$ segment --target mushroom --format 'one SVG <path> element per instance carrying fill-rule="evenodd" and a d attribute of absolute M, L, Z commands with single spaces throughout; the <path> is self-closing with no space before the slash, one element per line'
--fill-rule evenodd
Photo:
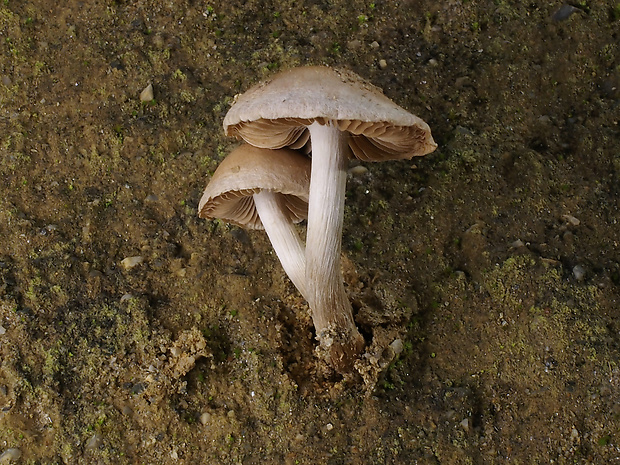
<path fill-rule="evenodd" d="M 199 216 L 208 219 L 218 218 L 244 228 L 265 230 L 278 257 L 286 273 L 306 300 L 308 293 L 305 276 L 305 257 L 303 245 L 293 225 L 307 218 L 307 212 L 310 169 L 310 160 L 302 154 L 289 149 L 275 150 L 257 148 L 247 144 L 243 144 L 228 155 L 219 165 L 206 188 L 199 204 Z"/>
<path fill-rule="evenodd" d="M 306 246 L 306 281 L 308 288 L 308 301 L 313 312 L 313 320 L 320 345 L 335 368 L 342 372 L 349 371 L 365 342 L 354 324 L 351 306 L 344 288 L 340 263 L 341 241 L 346 183 L 346 167 L 349 156 L 365 161 L 376 161 L 406 159 L 431 153 L 436 147 L 428 125 L 418 117 L 401 108 L 384 95 L 380 89 L 364 81 L 352 72 L 324 67 L 300 67 L 278 74 L 269 81 L 259 84 L 237 97 L 224 120 L 225 134 L 236 136 L 257 147 L 276 149 L 286 147 L 311 151 L 312 161 Z"/>

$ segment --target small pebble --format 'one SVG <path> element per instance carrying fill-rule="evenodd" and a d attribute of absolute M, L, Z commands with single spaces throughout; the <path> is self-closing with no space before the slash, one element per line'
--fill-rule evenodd
<path fill-rule="evenodd" d="M 460 422 L 460 426 L 466 431 L 470 430 L 469 429 L 469 420 L 466 418 Z"/>
<path fill-rule="evenodd" d="M 137 265 L 141 264 L 143 261 L 143 257 L 141 256 L 130 256 L 132 257 L 127 257 L 121 261 L 121 265 L 127 270 L 131 269 Z"/>
<path fill-rule="evenodd" d="M 210 422 L 211 418 L 211 414 L 208 412 L 203 412 L 200 416 L 200 422 L 204 425 L 205 425 Z"/>
<path fill-rule="evenodd" d="M 516 249 L 521 247 L 525 246 L 525 245 L 522 240 L 518 239 L 516 240 L 510 244 L 510 248 Z"/>
<path fill-rule="evenodd" d="M 0 456 L 0 463 L 8 463 L 14 460 L 18 460 L 21 456 L 21 452 L 20 449 L 16 448 L 9 448 L 4 451 Z"/>
<path fill-rule="evenodd" d="M 386 60 L 384 59 L 380 59 L 378 65 L 379 63 L 379 68 L 382 70 L 386 68 L 387 68 L 388 64 Z"/>
<path fill-rule="evenodd" d="M 362 44 L 363 43 L 359 40 L 355 39 L 348 42 L 347 45 L 348 48 L 354 50 L 358 50 L 361 48 Z"/>
<path fill-rule="evenodd" d="M 152 84 L 148 84 L 148 86 L 144 88 L 140 94 L 140 98 L 141 102 L 149 102 L 153 100 L 154 98 L 154 93 Z"/>
<path fill-rule="evenodd" d="M 571 5 L 567 4 L 564 4 L 556 10 L 551 17 L 552 20 L 558 22 L 563 21 L 569 18 L 575 12 L 579 11 L 579 9 Z"/>
<path fill-rule="evenodd" d="M 399 354 L 403 351 L 404 346 L 403 341 L 400 339 L 396 339 L 389 345 L 397 356 Z"/>
<path fill-rule="evenodd" d="M 6 329 L 2 326 L 0 324 L 0 335 L 4 335 L 6 333 Z"/>
<path fill-rule="evenodd" d="M 576 265 L 573 269 L 573 274 L 576 280 L 580 282 L 584 280 L 586 273 L 585 269 L 581 266 L 580 265 Z"/>
<path fill-rule="evenodd" d="M 580 220 L 577 218 L 571 215 L 566 214 L 561 217 L 566 221 L 566 222 L 573 226 L 577 226 L 580 225 Z"/>
<path fill-rule="evenodd" d="M 326 426 L 327 431 L 331 431 L 334 427 L 333 424 L 329 423 Z"/>
<path fill-rule="evenodd" d="M 85 446 L 85 449 L 89 450 L 90 449 L 96 449 L 100 447 L 103 439 L 100 433 L 94 433 L 91 437 L 87 442 Z"/>
<path fill-rule="evenodd" d="M 362 165 L 358 165 L 349 169 L 348 171 L 351 175 L 355 176 L 359 176 L 364 174 L 368 172 L 368 168 Z"/>

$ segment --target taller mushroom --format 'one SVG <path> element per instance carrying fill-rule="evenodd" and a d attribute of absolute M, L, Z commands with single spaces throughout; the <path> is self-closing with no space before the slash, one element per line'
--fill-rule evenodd
<path fill-rule="evenodd" d="M 224 119 L 225 134 L 238 137 L 257 147 L 275 149 L 286 147 L 311 151 L 311 171 L 306 248 L 306 281 L 309 301 L 320 347 L 334 368 L 342 372 L 349 371 L 365 342 L 354 324 L 352 309 L 344 288 L 340 263 L 341 241 L 346 183 L 347 158 L 354 157 L 364 161 L 377 161 L 407 159 L 432 152 L 436 147 L 428 125 L 424 121 L 397 105 L 384 95 L 380 89 L 366 82 L 352 72 L 315 66 L 296 68 L 276 75 L 270 80 L 257 85 L 238 97 Z"/>

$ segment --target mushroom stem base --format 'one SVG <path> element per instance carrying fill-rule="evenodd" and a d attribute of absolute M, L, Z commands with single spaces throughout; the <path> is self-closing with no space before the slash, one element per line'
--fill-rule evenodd
<path fill-rule="evenodd" d="M 346 183 L 346 170 L 349 151 L 347 135 L 331 124 L 322 125 L 315 122 L 309 126 L 312 149 L 312 160 L 309 201 L 306 254 L 306 281 L 309 291 L 308 301 L 312 310 L 313 321 L 320 344 L 319 352 L 325 352 L 330 363 L 339 371 L 349 371 L 352 367 L 354 360 L 363 348 L 363 339 L 355 326 L 351 306 L 344 287 L 340 259 Z"/>
<path fill-rule="evenodd" d="M 320 358 L 326 359 L 335 370 L 343 374 L 351 372 L 355 361 L 365 346 L 365 341 L 354 325 L 353 331 L 344 332 L 333 326 L 325 328 L 319 333 L 317 331 L 317 338 L 320 343 L 316 350 Z"/>

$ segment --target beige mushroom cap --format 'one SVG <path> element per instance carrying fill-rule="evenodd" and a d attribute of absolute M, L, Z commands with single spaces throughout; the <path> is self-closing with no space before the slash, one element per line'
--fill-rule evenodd
<path fill-rule="evenodd" d="M 349 145 L 355 157 L 365 161 L 377 161 L 403 159 L 424 155 L 433 151 L 437 146 L 432 137 L 429 126 L 421 119 L 400 107 L 383 94 L 380 89 L 368 83 L 352 72 L 317 66 L 295 68 L 276 75 L 269 81 L 256 85 L 237 98 L 224 119 L 224 130 L 227 135 L 234 135 L 257 147 L 276 149 L 284 147 L 301 148 L 308 142 L 309 136 L 306 127 L 316 120 L 319 124 L 335 123 L 339 129 L 350 133 Z"/>
<path fill-rule="evenodd" d="M 307 218 L 309 184 L 310 180 L 310 159 L 290 149 L 275 150 L 263 149 L 244 144 L 231 152 L 219 165 L 204 192 L 199 204 L 199 216 L 208 219 L 218 218 L 248 229 L 264 229 L 253 200 L 253 194 L 266 190 L 280 194 L 278 198 L 283 212 L 290 221 L 297 223 Z"/>

